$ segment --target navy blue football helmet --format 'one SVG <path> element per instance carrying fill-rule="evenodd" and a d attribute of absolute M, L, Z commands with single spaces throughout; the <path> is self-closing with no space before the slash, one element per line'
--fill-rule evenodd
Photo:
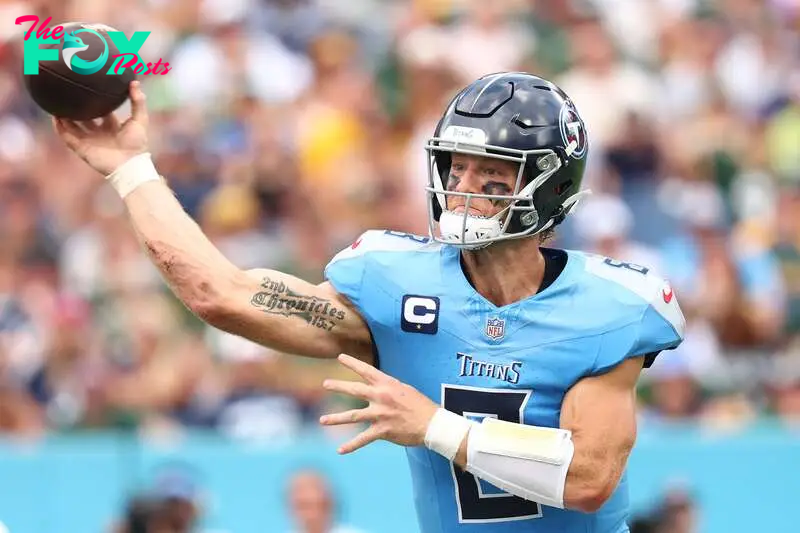
<path fill-rule="evenodd" d="M 588 140 L 585 126 L 575 106 L 565 92 L 551 82 L 527 73 L 511 72 L 484 76 L 460 91 L 449 104 L 426 147 L 429 157 L 429 182 L 427 188 L 431 237 L 437 241 L 469 249 L 482 247 L 499 241 L 535 235 L 562 222 L 584 192 L 581 187 L 588 154 Z M 492 157 L 519 163 L 519 171 L 512 195 L 497 195 L 465 193 L 446 190 L 453 152 Z M 469 213 L 469 202 L 475 198 L 506 201 L 507 207 L 493 217 L 480 217 Z M 464 196 L 467 206 L 463 213 L 447 211 L 447 197 Z M 436 236 L 434 224 L 438 222 L 440 235 Z"/>

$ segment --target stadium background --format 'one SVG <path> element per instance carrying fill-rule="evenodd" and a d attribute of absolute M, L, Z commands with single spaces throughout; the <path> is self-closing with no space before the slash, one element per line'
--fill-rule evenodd
<path fill-rule="evenodd" d="M 152 116 L 152 147 L 157 163 L 185 207 L 226 255 L 243 267 L 278 268 L 318 282 L 327 259 L 368 227 L 426 233 L 424 142 L 453 89 L 487 72 L 516 69 L 538 73 L 563 85 L 582 112 L 593 142 L 586 185 L 596 192 L 559 231 L 556 245 L 593 250 L 649 265 L 672 280 L 689 322 L 682 348 L 663 354 L 642 380 L 640 437 L 629 468 L 638 530 L 672 533 L 796 532 L 795 500 L 800 491 L 800 81 L 800 2 L 794 0 L 144 0 L 0 0 L 0 520 L 11 532 L 106 531 L 125 520 L 135 496 L 196 504 L 199 532 L 289 532 L 301 507 L 307 517 L 338 509 L 338 520 L 366 532 L 416 531 L 403 451 L 383 443 L 343 459 L 332 450 L 351 431 L 322 432 L 315 419 L 347 402 L 320 391 L 321 376 L 341 372 L 329 363 L 287 357 L 204 327 L 177 305 L 138 248 L 118 199 L 52 136 L 47 119 L 28 100 L 19 82 L 21 30 L 12 22 L 20 15 L 103 22 L 126 31 L 152 31 L 141 53 L 146 61 L 169 60 L 173 71 L 144 81 Z M 180 506 L 146 511 L 156 523 L 147 532 L 183 531 L 162 523 L 188 509 Z M 330 485 L 329 496 L 308 474 L 291 481 L 298 469 L 318 471 Z"/>

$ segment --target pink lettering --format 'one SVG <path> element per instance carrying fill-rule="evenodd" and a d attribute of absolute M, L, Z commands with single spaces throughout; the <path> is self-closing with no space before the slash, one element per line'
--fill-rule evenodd
<path fill-rule="evenodd" d="M 133 67 L 139 60 L 138 54 L 134 53 L 119 53 L 110 57 L 113 59 L 126 56 L 132 56 L 127 62 L 121 61 L 116 64 L 115 70 L 115 74 L 120 74 L 120 69 Z"/>
<path fill-rule="evenodd" d="M 47 27 L 47 25 L 53 18 L 49 17 L 42 22 L 37 30 L 36 27 L 40 20 L 37 15 L 26 15 L 18 17 L 15 21 L 15 25 L 21 25 L 26 22 L 32 22 L 32 24 L 24 36 L 24 40 L 27 41 L 35 29 L 37 38 L 50 39 L 61 39 L 63 36 L 63 27 L 59 25 L 52 29 Z"/>
<path fill-rule="evenodd" d="M 34 22 L 24 36 L 24 40 L 28 40 L 34 29 L 36 25 L 39 21 L 39 17 L 36 15 L 27 15 L 18 17 L 15 21 L 15 25 L 21 25 L 26 22 Z"/>
<path fill-rule="evenodd" d="M 160 73 L 161 75 L 166 74 L 171 68 L 168 62 L 163 62 L 160 58 L 154 65 L 152 62 L 145 64 L 141 62 L 137 53 L 119 53 L 111 56 L 111 59 L 124 58 L 116 66 L 114 72 L 116 74 L 120 74 L 120 70 L 124 68 L 132 68 L 137 75 L 159 74 L 157 67 L 164 66 L 164 71 Z"/>
<path fill-rule="evenodd" d="M 159 73 L 159 69 L 162 65 L 161 60 L 160 58 L 154 65 L 152 63 L 148 63 L 148 67 L 151 67 L 151 70 L 147 73 L 157 74 Z"/>
<path fill-rule="evenodd" d="M 52 17 L 49 17 L 43 21 L 39 28 L 36 32 L 37 38 L 48 38 L 49 28 L 47 27 L 48 23 L 52 20 Z"/>

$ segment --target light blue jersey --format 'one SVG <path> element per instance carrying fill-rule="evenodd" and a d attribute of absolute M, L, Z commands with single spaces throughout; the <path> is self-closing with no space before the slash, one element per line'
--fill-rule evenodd
<path fill-rule="evenodd" d="M 682 340 L 684 319 L 668 285 L 642 267 L 569 250 L 565 268 L 554 282 L 538 294 L 511 305 L 497 307 L 477 293 L 462 273 L 459 249 L 432 243 L 426 238 L 387 231 L 368 231 L 354 244 L 337 255 L 326 268 L 326 277 L 338 292 L 348 297 L 366 320 L 374 338 L 380 370 L 412 386 L 453 412 L 477 419 L 491 415 L 507 421 L 558 428 L 562 402 L 567 391 L 583 377 L 605 373 L 629 357 L 648 355 L 648 363 L 659 351 L 675 348 Z M 407 449 L 419 522 L 422 533 L 480 532 L 505 533 L 617 533 L 627 531 L 628 507 L 627 481 L 624 477 L 611 499 L 596 513 L 590 514 L 544 506 L 509 495 L 463 471 L 439 455 L 424 448 Z"/>

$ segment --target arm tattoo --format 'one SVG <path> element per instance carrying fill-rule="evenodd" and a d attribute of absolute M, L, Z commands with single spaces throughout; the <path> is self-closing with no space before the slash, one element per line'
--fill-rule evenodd
<path fill-rule="evenodd" d="M 346 316 L 345 311 L 334 307 L 329 300 L 297 293 L 287 286 L 284 282 L 263 278 L 261 285 L 262 290 L 255 293 L 251 299 L 251 305 L 265 313 L 290 317 L 294 316 L 302 319 L 312 326 L 329 331 L 344 320 Z"/>

